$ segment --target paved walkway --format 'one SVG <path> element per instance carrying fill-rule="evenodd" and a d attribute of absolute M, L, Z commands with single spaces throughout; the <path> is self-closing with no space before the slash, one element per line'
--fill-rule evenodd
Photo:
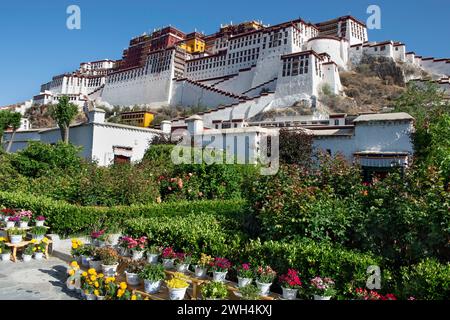
<path fill-rule="evenodd" d="M 69 291 L 65 288 L 66 270 L 66 262 L 52 256 L 48 261 L 44 259 L 40 261 L 32 260 L 31 262 L 25 263 L 19 260 L 17 263 L 0 261 L 0 300 L 76 300 L 79 296 L 74 292 Z"/>

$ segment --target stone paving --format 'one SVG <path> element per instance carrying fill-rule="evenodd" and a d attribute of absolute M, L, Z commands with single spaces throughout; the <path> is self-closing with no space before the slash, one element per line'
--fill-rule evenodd
<path fill-rule="evenodd" d="M 66 268 L 66 262 L 55 257 L 50 257 L 49 260 L 44 259 L 40 261 L 33 260 L 27 263 L 22 262 L 19 258 L 18 263 L 0 261 L 0 300 L 76 300 L 79 296 L 74 292 L 69 291 L 65 288 Z"/>

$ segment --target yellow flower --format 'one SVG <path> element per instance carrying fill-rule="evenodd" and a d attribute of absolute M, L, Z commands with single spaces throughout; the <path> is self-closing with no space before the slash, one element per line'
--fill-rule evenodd
<path fill-rule="evenodd" d="M 87 272 L 83 272 L 82 275 L 83 277 L 87 277 L 88 273 L 87 275 Z"/>
<path fill-rule="evenodd" d="M 75 270 L 69 270 L 69 275 L 72 276 L 75 274 Z"/>
<path fill-rule="evenodd" d="M 98 290 L 94 290 L 94 294 L 97 296 L 99 296 L 99 291 Z"/>
<path fill-rule="evenodd" d="M 166 282 L 166 283 L 169 288 L 176 289 L 186 288 L 190 285 L 187 282 L 178 278 L 174 278 L 172 279 Z"/>
<path fill-rule="evenodd" d="M 34 251 L 36 251 L 36 248 L 31 249 Z"/>
<path fill-rule="evenodd" d="M 126 290 L 119 289 L 117 293 L 117 297 L 120 297 L 118 298 L 122 297 L 125 291 Z"/>
<path fill-rule="evenodd" d="M 99 285 L 98 281 L 95 281 L 94 285 L 97 289 L 99 286 Z"/>
<path fill-rule="evenodd" d="M 90 278 L 90 280 L 94 282 L 97 278 L 96 277 L 95 275 L 91 275 Z"/>
<path fill-rule="evenodd" d="M 99 273 L 97 277 L 99 278 L 103 278 L 104 276 L 104 274 L 100 273 L 100 275 Z"/>
<path fill-rule="evenodd" d="M 125 290 L 127 288 L 127 284 L 125 282 L 121 282 L 120 284 L 120 288 L 123 290 Z"/>
<path fill-rule="evenodd" d="M 72 245 L 72 249 L 77 249 L 78 248 L 78 244 L 77 243 L 73 243 Z"/>
<path fill-rule="evenodd" d="M 137 296 L 136 295 L 132 295 L 131 300 L 137 300 Z"/>
<path fill-rule="evenodd" d="M 72 261 L 70 265 L 71 267 L 75 268 L 79 266 L 77 262 L 76 261 Z"/>
<path fill-rule="evenodd" d="M 4 237 L 0 237 L 0 242 L 5 242 L 6 240 Z"/>
<path fill-rule="evenodd" d="M 97 274 L 96 273 L 96 270 L 94 268 L 90 268 L 88 271 L 88 274 L 93 275 Z"/>
<path fill-rule="evenodd" d="M 45 237 L 42 239 L 42 243 L 47 244 L 48 244 L 49 240 L 49 239 Z"/>
<path fill-rule="evenodd" d="M 33 244 L 37 243 L 37 240 L 36 239 L 33 239 L 29 242 Z"/>

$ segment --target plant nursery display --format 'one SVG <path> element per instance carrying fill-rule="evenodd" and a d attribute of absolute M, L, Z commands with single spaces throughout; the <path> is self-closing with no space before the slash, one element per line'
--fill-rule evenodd
<path fill-rule="evenodd" d="M 271 286 L 276 277 L 277 273 L 269 266 L 259 266 L 256 270 L 256 284 L 257 286 L 260 290 L 260 294 L 261 296 L 265 296 L 269 295 Z"/>
<path fill-rule="evenodd" d="M 44 238 L 47 233 L 47 228 L 42 226 L 35 226 L 30 229 L 30 231 L 29 231 L 32 236 L 32 240 L 33 239 L 40 241 Z"/>
<path fill-rule="evenodd" d="M 302 288 L 302 283 L 297 270 L 291 269 L 289 269 L 287 273 L 288 274 L 282 275 L 279 277 L 279 281 L 282 288 L 283 294 L 283 298 L 289 300 L 295 300 L 297 296 L 298 290 Z"/>
<path fill-rule="evenodd" d="M 210 269 L 212 270 L 213 274 L 213 281 L 220 282 L 224 282 L 229 269 L 231 268 L 231 263 L 228 259 L 220 257 L 216 257 L 213 262 L 210 263 Z"/>
<path fill-rule="evenodd" d="M 138 274 L 139 278 L 144 280 L 144 284 L 145 292 L 150 294 L 154 294 L 159 292 L 161 287 L 162 282 L 165 278 L 164 268 L 162 264 L 148 264 L 142 268 L 142 269 Z"/>
<path fill-rule="evenodd" d="M 158 263 L 159 256 L 161 255 L 162 247 L 154 245 L 148 245 L 146 249 L 147 262 L 151 264 L 155 264 Z"/>
<path fill-rule="evenodd" d="M 244 287 L 252 283 L 254 276 L 254 271 L 249 263 L 243 263 L 243 264 L 236 266 L 237 277 L 238 281 L 238 286 L 239 288 Z"/>
<path fill-rule="evenodd" d="M 12 228 L 7 230 L 7 233 L 12 244 L 17 244 L 21 243 L 26 232 L 23 229 L 19 228 Z"/>
<path fill-rule="evenodd" d="M 212 262 L 213 264 L 214 258 L 211 256 L 207 255 L 203 253 L 201 253 L 194 270 L 195 274 L 195 277 L 200 278 L 204 278 L 207 276 L 208 268 L 209 267 Z"/>
<path fill-rule="evenodd" d="M 336 294 L 336 290 L 334 289 L 335 285 L 335 282 L 330 278 L 324 277 L 326 278 L 316 277 L 310 280 L 310 289 L 314 296 L 314 300 L 329 300 Z"/>
<path fill-rule="evenodd" d="M 183 274 L 178 272 L 173 275 L 171 279 L 166 281 L 166 284 L 169 290 L 169 296 L 170 300 L 183 300 L 185 296 L 187 288 L 189 287 L 188 278 Z"/>
<path fill-rule="evenodd" d="M 208 300 L 221 300 L 225 299 L 228 295 L 228 291 L 227 287 L 224 283 L 212 281 L 212 282 L 207 283 L 202 286 L 201 292 L 203 299 Z"/>
<path fill-rule="evenodd" d="M 24 249 L 22 253 L 22 258 L 24 262 L 30 262 L 32 259 L 35 252 L 34 248 L 35 248 L 34 244 L 28 244 Z"/>
<path fill-rule="evenodd" d="M 11 249 L 5 244 L 7 241 L 8 240 L 4 237 L 0 237 L 0 257 L 2 261 L 10 261 L 11 255 Z"/>
<path fill-rule="evenodd" d="M 101 263 L 102 273 L 107 276 L 115 276 L 119 262 L 120 257 L 116 250 L 110 247 L 105 247 L 97 249 L 98 256 L 100 257 Z"/>
<path fill-rule="evenodd" d="M 40 227 L 44 226 L 46 219 L 44 216 L 39 216 L 35 218 L 35 226 Z"/>
<path fill-rule="evenodd" d="M 239 288 L 239 297 L 240 295 L 243 300 L 260 300 L 260 289 L 256 286 L 252 284 Z"/>
<path fill-rule="evenodd" d="M 169 269 L 175 268 L 174 267 L 175 260 L 177 256 L 175 251 L 174 251 L 172 247 L 167 247 L 163 249 L 161 255 L 163 262 L 163 264 L 164 268 Z"/>
<path fill-rule="evenodd" d="M 138 261 L 132 260 L 130 261 L 125 262 L 125 268 L 126 282 L 131 286 L 137 286 L 140 284 L 141 280 L 139 276 L 139 272 L 140 273 L 144 266 L 144 262 L 139 260 Z"/>
<path fill-rule="evenodd" d="M 192 260 L 192 256 L 189 254 L 185 254 L 187 253 L 179 252 L 181 253 L 176 253 L 175 263 L 177 271 L 180 272 L 187 272 L 189 268 L 190 264 Z"/>

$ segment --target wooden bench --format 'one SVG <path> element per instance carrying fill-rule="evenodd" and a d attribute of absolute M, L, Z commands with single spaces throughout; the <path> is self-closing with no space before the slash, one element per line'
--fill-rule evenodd
<path fill-rule="evenodd" d="M 9 243 L 11 242 L 7 242 L 4 244 L 12 249 L 11 261 L 12 260 L 13 262 L 17 262 L 17 250 L 19 249 L 23 249 L 32 242 L 30 241 L 22 241 L 22 242 L 15 244 Z M 47 260 L 49 257 L 48 249 L 50 244 L 52 243 L 52 240 L 48 240 L 47 245 L 46 243 L 44 255 Z"/>

